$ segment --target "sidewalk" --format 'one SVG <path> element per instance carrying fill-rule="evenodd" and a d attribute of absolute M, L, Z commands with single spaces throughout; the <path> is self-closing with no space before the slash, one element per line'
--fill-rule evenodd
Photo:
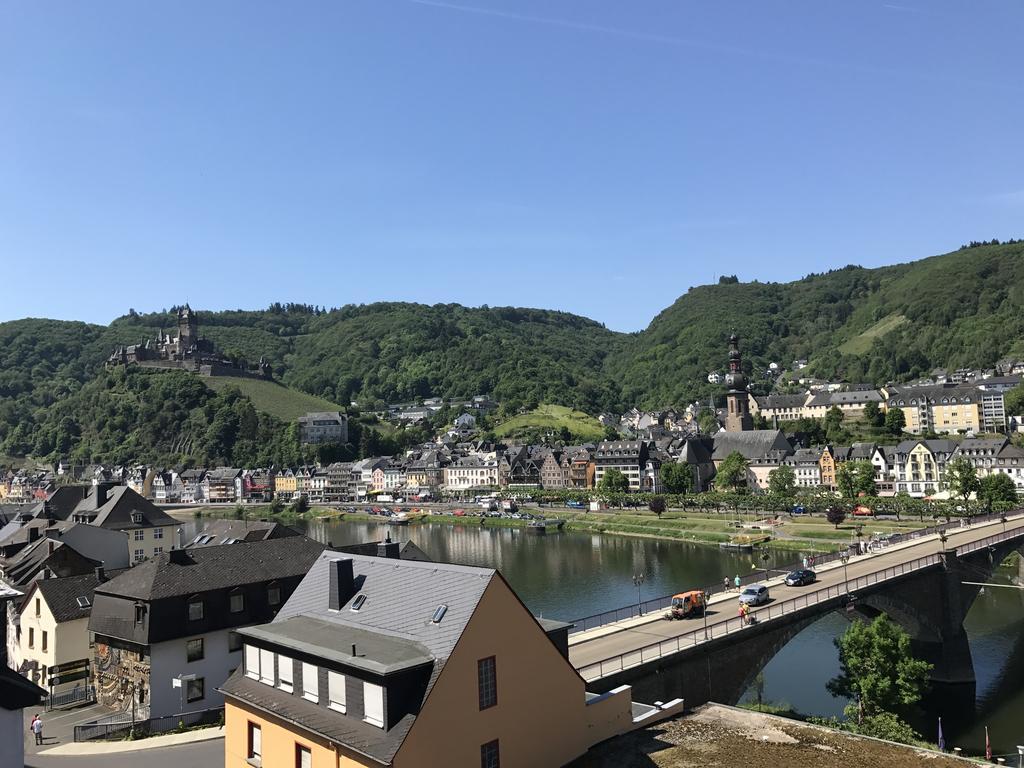
<path fill-rule="evenodd" d="M 175 746 L 224 738 L 224 726 L 186 731 L 182 733 L 172 733 L 131 741 L 112 741 L 70 742 L 48 749 L 42 750 L 38 754 L 45 757 L 99 755 L 114 754 Z"/>

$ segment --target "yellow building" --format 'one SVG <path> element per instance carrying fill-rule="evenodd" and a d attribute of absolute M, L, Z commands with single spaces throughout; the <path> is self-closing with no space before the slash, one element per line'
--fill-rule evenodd
<path fill-rule="evenodd" d="M 19 611 L 19 622 L 16 634 L 20 656 L 19 669 L 27 677 L 44 688 L 50 689 L 50 671 L 56 666 L 66 667 L 76 662 L 83 662 L 81 674 L 63 675 L 52 689 L 55 694 L 88 684 L 84 672 L 85 663 L 91 656 L 88 626 L 94 590 L 102 577 L 102 568 L 98 573 L 38 580 L 33 582 Z"/>
<path fill-rule="evenodd" d="M 930 432 L 952 434 L 983 431 L 983 393 L 974 387 L 963 385 L 942 385 L 931 387 L 893 387 L 886 390 L 885 406 L 887 411 L 897 408 L 903 411 L 905 423 L 904 431 L 914 434 Z"/>
<path fill-rule="evenodd" d="M 376 558 L 325 552 L 272 623 L 238 630 L 245 644 L 244 663 L 225 684 L 225 767 L 280 766 L 348 768 L 352 766 L 530 768 L 563 766 L 597 743 L 634 727 L 629 686 L 588 699 L 584 682 L 567 660 L 567 625 L 551 621 L 542 628 L 496 570 L 463 566 Z M 682 704 L 675 701 L 662 710 L 666 715 Z"/>
<path fill-rule="evenodd" d="M 273 481 L 274 492 L 276 496 L 286 499 L 290 499 L 296 494 L 297 488 L 297 480 L 295 474 L 289 469 L 274 476 Z"/>
<path fill-rule="evenodd" d="M 820 484 L 833 490 L 837 488 L 836 481 L 836 462 L 833 450 L 830 446 L 825 446 L 821 453 L 819 460 L 820 480 Z"/>

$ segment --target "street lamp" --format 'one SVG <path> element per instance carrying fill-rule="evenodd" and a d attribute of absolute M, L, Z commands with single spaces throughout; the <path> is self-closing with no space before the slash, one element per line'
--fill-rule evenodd
<path fill-rule="evenodd" d="M 637 589 L 638 603 L 638 611 L 639 615 L 643 616 L 641 597 L 641 587 L 645 580 L 645 574 L 642 572 L 638 574 L 634 573 L 633 578 L 633 582 Z"/>
<path fill-rule="evenodd" d="M 766 548 L 762 553 L 761 557 L 764 564 L 765 574 L 766 583 L 769 577 L 768 565 L 770 556 Z"/>
<path fill-rule="evenodd" d="M 707 611 L 710 598 L 712 594 L 710 590 L 704 593 L 704 600 L 702 613 L 704 626 L 704 640 L 707 641 L 708 637 Z"/>
<path fill-rule="evenodd" d="M 848 574 L 847 565 L 850 557 L 848 552 L 845 552 L 840 555 L 840 559 L 843 565 L 844 569 L 844 588 L 847 593 L 849 593 L 848 582 Z"/>

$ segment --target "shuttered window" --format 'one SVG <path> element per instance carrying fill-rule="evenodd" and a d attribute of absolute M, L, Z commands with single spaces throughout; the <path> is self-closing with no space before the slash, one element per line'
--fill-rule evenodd
<path fill-rule="evenodd" d="M 364 692 L 364 720 L 369 723 L 379 727 L 384 727 L 384 716 L 383 687 L 366 682 L 363 683 Z"/>

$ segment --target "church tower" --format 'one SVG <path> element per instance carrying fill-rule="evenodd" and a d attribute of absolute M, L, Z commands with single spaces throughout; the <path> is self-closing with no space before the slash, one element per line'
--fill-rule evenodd
<path fill-rule="evenodd" d="M 190 308 L 187 303 L 183 308 L 179 309 L 178 314 L 178 330 L 179 334 L 178 345 L 179 353 L 183 353 L 189 350 L 193 344 L 197 344 L 199 339 L 198 332 L 198 321 L 196 315 Z"/>
<path fill-rule="evenodd" d="M 725 427 L 726 431 L 732 432 L 753 430 L 753 422 L 749 410 L 749 396 L 747 390 L 747 381 L 741 366 L 741 354 L 739 350 L 739 336 L 733 332 L 729 340 L 729 372 L 724 379 L 729 389 L 726 396 L 727 404 L 727 411 Z"/>

